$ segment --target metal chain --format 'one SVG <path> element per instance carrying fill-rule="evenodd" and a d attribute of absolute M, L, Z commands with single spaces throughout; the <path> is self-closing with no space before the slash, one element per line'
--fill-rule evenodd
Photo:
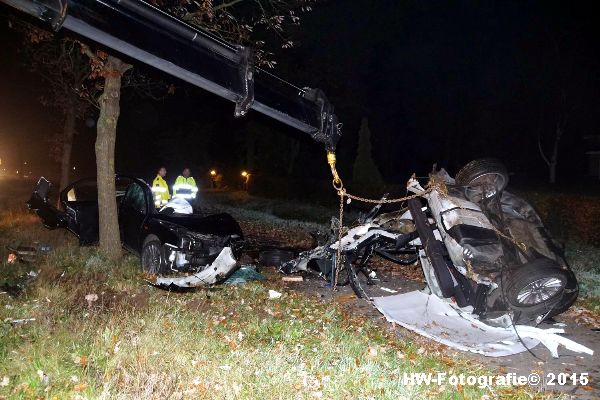
<path fill-rule="evenodd" d="M 404 197 L 392 199 L 373 199 L 365 198 L 347 193 L 344 187 L 338 190 L 338 195 L 347 197 L 350 199 L 373 204 L 388 204 L 399 203 L 404 202 L 408 200 L 420 197 L 432 191 L 432 188 L 429 188 L 422 192 L 418 194 L 409 195 Z"/>
<path fill-rule="evenodd" d="M 338 245 L 336 255 L 335 270 L 335 274 L 333 284 L 333 289 L 337 291 L 337 285 L 339 276 L 340 266 L 341 253 L 343 232 L 343 221 L 344 199 L 344 193 L 339 191 L 340 201 L 339 219 L 338 232 Z"/>
<path fill-rule="evenodd" d="M 527 246 L 525 243 L 517 241 L 516 239 L 507 235 L 490 222 L 490 225 L 492 229 L 498 236 L 507 240 L 511 242 L 524 252 L 528 251 L 527 250 Z M 440 195 L 448 201 L 453 204 L 453 206 L 459 209 L 468 210 L 458 204 L 454 201 L 452 199 L 448 194 L 447 189 L 439 191 Z M 432 182 L 430 179 L 430 189 L 439 185 L 439 184 L 434 181 Z"/>
<path fill-rule="evenodd" d="M 411 199 L 417 198 L 430 192 L 433 190 L 434 186 L 429 187 L 423 192 L 419 194 L 409 195 L 401 198 L 391 199 L 373 199 L 365 198 L 347 193 L 343 185 L 336 186 L 335 178 L 333 183 L 338 195 L 340 198 L 339 223 L 338 228 L 338 244 L 335 263 L 335 275 L 333 283 L 334 291 L 337 287 L 339 272 L 341 268 L 340 266 L 342 245 L 343 227 L 344 197 L 362 202 L 374 204 L 388 204 L 404 202 Z M 341 181 L 337 184 L 340 185 Z"/>
<path fill-rule="evenodd" d="M 334 152 L 327 152 L 327 161 L 330 166 L 333 178 L 333 186 L 340 198 L 339 226 L 338 229 L 338 246 L 336 254 L 335 266 L 335 274 L 333 284 L 333 289 L 336 290 L 339 276 L 342 246 L 343 228 L 344 196 L 350 200 L 354 200 L 366 203 L 375 204 L 386 204 L 401 203 L 411 199 L 415 199 L 433 191 L 438 186 L 431 180 L 428 188 L 424 191 L 418 194 L 409 195 L 404 197 L 392 199 L 370 199 L 351 194 L 347 192 L 336 168 L 336 157 Z"/>
<path fill-rule="evenodd" d="M 423 192 L 399 198 L 391 199 L 370 199 L 354 195 L 347 192 L 336 168 L 336 157 L 334 152 L 328 152 L 327 159 L 330 166 L 333 177 L 333 186 L 340 198 L 339 224 L 338 229 L 338 246 L 336 254 L 335 273 L 333 285 L 333 289 L 336 290 L 338 281 L 342 248 L 343 226 L 344 196 L 349 199 L 372 204 L 391 204 L 404 202 L 408 200 L 417 198 L 432 192 L 434 190 L 438 189 L 438 192 L 445 198 L 450 200 L 444 183 L 430 176 L 430 179 L 426 188 Z M 491 224 L 492 228 L 497 235 L 511 242 L 517 246 L 523 251 L 527 251 L 527 246 L 522 242 L 518 241 L 504 233 Z M 455 204 L 458 208 L 463 209 L 463 207 Z"/>
<path fill-rule="evenodd" d="M 527 246 L 525 243 L 517 241 L 517 240 L 505 234 L 500 230 L 496 228 L 493 224 L 489 224 L 492 226 L 492 230 L 499 236 L 511 242 L 524 252 L 528 251 L 527 250 Z"/>

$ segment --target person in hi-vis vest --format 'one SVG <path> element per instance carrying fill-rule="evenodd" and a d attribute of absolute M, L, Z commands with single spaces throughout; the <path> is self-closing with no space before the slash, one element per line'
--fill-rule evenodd
<path fill-rule="evenodd" d="M 191 204 L 195 198 L 198 191 L 198 188 L 194 178 L 190 174 L 190 169 L 187 167 L 183 169 L 182 174 L 178 176 L 173 187 L 173 198 L 182 198 L 188 200 Z"/>
<path fill-rule="evenodd" d="M 165 167 L 160 167 L 157 173 L 157 175 L 153 180 L 151 189 L 153 194 L 155 207 L 159 208 L 167 204 L 167 203 L 171 197 L 169 192 L 169 188 L 164 178 L 167 172 Z"/>

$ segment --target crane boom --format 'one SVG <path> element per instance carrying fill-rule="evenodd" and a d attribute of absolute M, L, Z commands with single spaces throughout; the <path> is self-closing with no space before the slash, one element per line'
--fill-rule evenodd
<path fill-rule="evenodd" d="M 235 103 L 235 115 L 241 117 L 252 109 L 308 134 L 315 140 L 324 144 L 328 151 L 334 151 L 341 134 L 341 128 L 333 107 L 321 90 L 297 87 L 269 72 L 256 66 L 252 48 L 229 44 L 209 33 L 192 26 L 160 10 L 144 1 L 132 0 L 0 0 L 48 24 L 54 30 L 65 29 L 128 57 L 139 61 Z"/>

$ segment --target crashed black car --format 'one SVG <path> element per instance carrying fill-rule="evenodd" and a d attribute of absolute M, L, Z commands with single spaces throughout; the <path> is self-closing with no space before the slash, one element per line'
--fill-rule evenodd
<path fill-rule="evenodd" d="M 142 269 L 153 274 L 163 274 L 172 271 L 197 272 L 207 268 L 227 249 L 228 255 L 233 255 L 242 248 L 243 235 L 240 226 L 232 216 L 226 213 L 210 214 L 178 214 L 168 207 L 160 211 L 155 209 L 151 190 L 148 184 L 141 179 L 127 176 L 116 176 L 116 181 L 119 227 L 122 245 L 127 250 L 140 256 Z M 61 210 L 54 207 L 48 198 L 50 182 L 42 177 L 38 182 L 27 204 L 41 219 L 48 229 L 63 228 L 67 229 L 78 237 L 81 245 L 91 245 L 98 242 L 98 216 L 97 185 L 95 177 L 77 181 L 66 187 L 59 195 Z M 210 278 L 211 283 L 225 277 L 231 271 L 227 270 Z"/>

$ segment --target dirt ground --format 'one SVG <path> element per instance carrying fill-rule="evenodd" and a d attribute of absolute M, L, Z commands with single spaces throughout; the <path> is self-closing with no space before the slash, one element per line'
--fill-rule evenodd
<path fill-rule="evenodd" d="M 527 352 L 511 356 L 494 358 L 482 356 L 477 354 L 461 352 L 447 348 L 444 352 L 451 357 L 457 355 L 469 357 L 476 361 L 488 366 L 491 370 L 505 374 L 512 372 L 526 376 L 533 372 L 537 373 L 541 376 L 550 373 L 558 374 L 563 372 L 570 374 L 587 372 L 591 378 L 589 385 L 585 386 L 553 386 L 546 389 L 564 392 L 578 399 L 596 399 L 600 397 L 600 364 L 597 359 L 597 355 L 600 350 L 600 332 L 591 330 L 599 326 L 576 322 L 574 317 L 564 314 L 556 317 L 556 322 L 562 322 L 566 324 L 564 336 L 588 347 L 594 350 L 595 356 L 579 354 L 559 347 L 559 359 L 554 359 L 546 348 L 541 344 L 532 349 L 533 355 Z M 401 340 L 427 342 L 428 340 L 401 327 L 393 325 L 385 320 L 381 313 L 368 302 L 357 298 L 349 286 L 339 287 L 335 293 L 328 287 L 323 279 L 310 274 L 305 274 L 303 282 L 291 282 L 286 284 L 292 289 L 320 299 L 325 303 L 332 302 L 341 303 L 348 312 L 353 314 L 357 313 L 371 318 L 385 329 L 394 330 Z M 420 281 L 407 279 L 399 274 L 393 274 L 394 271 L 378 271 L 381 280 L 376 287 L 370 287 L 367 291 L 374 296 L 389 296 L 389 293 L 380 289 L 381 286 L 403 293 L 423 289 L 424 283 Z"/>

